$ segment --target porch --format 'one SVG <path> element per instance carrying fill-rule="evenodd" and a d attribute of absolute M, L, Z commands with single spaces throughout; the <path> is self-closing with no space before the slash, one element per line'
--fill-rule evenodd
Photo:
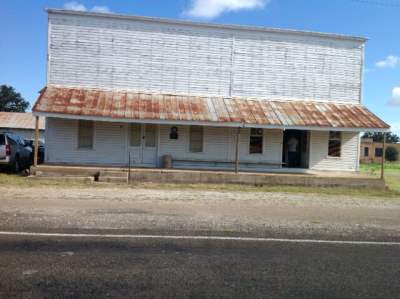
<path fill-rule="evenodd" d="M 341 132 L 339 143 L 335 144 L 336 148 L 330 146 L 330 132 L 326 131 L 220 127 L 145 123 L 132 123 L 97 121 L 87 121 L 47 117 L 46 144 L 46 155 L 45 162 L 49 164 L 62 164 L 67 165 L 129 167 L 166 168 L 236 171 L 265 172 L 275 171 L 286 172 L 304 172 L 308 170 L 356 171 L 358 164 L 359 132 Z M 165 162 L 165 157 L 169 157 L 171 162 L 168 167 Z"/>
<path fill-rule="evenodd" d="M 190 95 L 148 94 L 138 92 L 66 88 L 50 86 L 43 90 L 33 109 L 34 113 L 46 117 L 46 163 L 92 166 L 103 165 L 125 167 L 139 167 L 162 168 L 165 156 L 171 157 L 173 168 L 272 172 L 272 170 L 289 168 L 302 172 L 307 170 L 358 171 L 359 149 L 359 133 L 365 131 L 388 131 L 388 126 L 364 107 L 353 104 L 341 104 L 304 101 L 278 101 L 212 97 L 202 97 Z"/>

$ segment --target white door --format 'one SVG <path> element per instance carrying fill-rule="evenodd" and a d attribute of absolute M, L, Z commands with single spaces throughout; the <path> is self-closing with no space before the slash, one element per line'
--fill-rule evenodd
<path fill-rule="evenodd" d="M 150 124 L 130 124 L 129 129 L 129 144 L 128 149 L 129 151 L 128 156 L 130 156 L 131 164 L 133 166 L 152 167 L 156 167 L 157 147 L 157 126 Z"/>

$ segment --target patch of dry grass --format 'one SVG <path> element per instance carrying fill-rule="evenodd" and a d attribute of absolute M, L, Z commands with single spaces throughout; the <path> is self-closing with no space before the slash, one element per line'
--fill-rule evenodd
<path fill-rule="evenodd" d="M 360 188 L 336 187 L 319 187 L 297 186 L 267 186 L 269 185 L 260 186 L 233 184 L 178 184 L 156 183 L 141 183 L 130 185 L 123 184 L 93 183 L 78 181 L 48 180 L 42 179 L 39 180 L 14 174 L 0 174 L 0 186 L 36 187 L 39 188 L 53 187 L 66 188 L 74 187 L 91 188 L 106 188 L 110 186 L 121 188 L 141 188 L 163 190 L 200 190 L 235 192 L 269 192 L 313 194 L 354 196 L 359 197 L 375 197 L 400 198 L 400 185 L 398 189 L 396 188 L 400 183 L 397 177 L 393 177 L 387 176 L 388 185 L 392 186 L 390 190 L 379 190 Z"/>
<path fill-rule="evenodd" d="M 96 185 L 92 183 L 88 183 L 77 181 L 68 181 L 47 179 L 40 179 L 40 180 L 16 174 L 12 174 L 0 173 L 0 186 L 7 186 L 30 187 L 40 187 L 55 186 L 64 187 L 79 186 L 86 187 L 93 186 Z"/>
<path fill-rule="evenodd" d="M 375 197 L 400 198 L 400 192 L 391 190 L 379 190 L 360 188 L 338 187 L 320 187 L 298 186 L 270 186 L 266 185 L 262 186 L 242 185 L 236 184 L 181 184 L 141 183 L 134 185 L 136 187 L 153 189 L 166 190 L 170 189 L 173 190 L 185 189 L 196 190 L 224 191 L 233 192 L 237 191 L 240 192 L 269 192 L 292 193 L 299 193 L 306 194 L 304 193 L 330 195 L 340 195 L 362 197 Z"/>

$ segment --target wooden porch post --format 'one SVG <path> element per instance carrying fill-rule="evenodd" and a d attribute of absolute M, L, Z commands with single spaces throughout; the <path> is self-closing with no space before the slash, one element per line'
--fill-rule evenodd
<path fill-rule="evenodd" d="M 38 164 L 38 152 L 39 128 L 39 116 L 36 116 L 35 119 L 35 124 L 34 147 L 34 160 L 33 162 L 35 168 Z"/>
<path fill-rule="evenodd" d="M 382 153 L 381 170 L 381 179 L 384 179 L 384 172 L 385 156 L 385 151 L 386 137 L 386 133 L 383 133 L 382 149 Z"/>
<path fill-rule="evenodd" d="M 236 143 L 235 160 L 235 173 L 238 173 L 239 167 L 239 145 L 240 133 L 240 129 L 242 128 L 238 127 L 237 130 L 236 139 Z"/>

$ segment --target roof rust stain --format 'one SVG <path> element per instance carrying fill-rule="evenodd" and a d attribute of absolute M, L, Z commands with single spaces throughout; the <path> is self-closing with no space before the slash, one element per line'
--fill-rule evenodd
<path fill-rule="evenodd" d="M 325 102 L 295 101 L 278 101 L 215 97 L 207 97 L 146 93 L 78 88 L 71 88 L 48 86 L 42 90 L 32 111 L 39 112 L 112 118 L 117 119 L 144 120 L 191 121 L 239 123 L 250 125 L 266 125 L 282 127 L 321 127 L 344 128 L 364 128 L 387 129 L 389 126 L 363 106 L 355 104 L 341 104 Z"/>

